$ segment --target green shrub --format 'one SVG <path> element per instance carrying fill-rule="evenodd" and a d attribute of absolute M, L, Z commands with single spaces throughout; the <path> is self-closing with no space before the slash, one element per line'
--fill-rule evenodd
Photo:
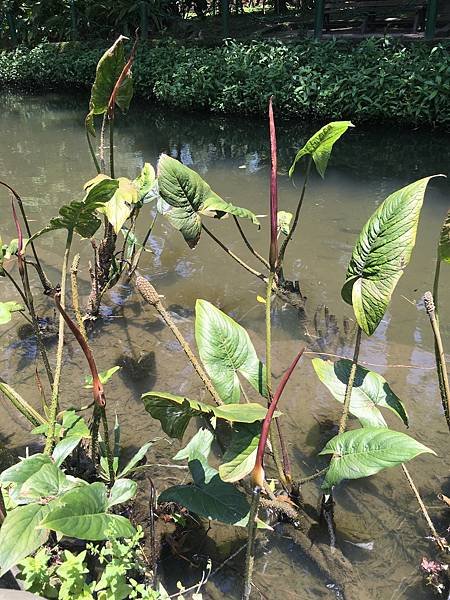
<path fill-rule="evenodd" d="M 213 48 L 181 46 L 173 41 L 167 41 L 158 46 L 140 45 L 134 69 L 136 95 L 157 100 L 166 105 L 186 110 L 206 110 L 222 113 L 261 114 L 265 112 L 269 95 L 274 94 L 278 110 L 288 117 L 301 116 L 323 120 L 347 118 L 357 122 L 363 121 L 442 125 L 450 125 L 450 61 L 449 46 L 441 44 L 433 46 L 424 43 L 404 44 L 386 39 L 369 39 L 358 43 L 342 40 L 319 42 L 303 40 L 291 45 L 277 41 L 242 43 L 229 42 L 222 46 Z M 90 85 L 102 48 L 78 43 L 42 44 L 31 50 L 23 48 L 0 53 L 0 83 L 34 90 L 84 87 Z"/>

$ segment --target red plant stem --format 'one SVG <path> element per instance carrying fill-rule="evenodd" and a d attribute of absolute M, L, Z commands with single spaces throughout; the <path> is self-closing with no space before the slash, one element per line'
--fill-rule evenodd
<path fill-rule="evenodd" d="M 60 303 L 60 294 L 56 293 L 54 296 L 55 304 L 65 321 L 77 340 L 84 353 L 92 375 L 93 381 L 93 399 L 96 404 L 101 407 L 105 407 L 106 403 L 106 399 L 102 383 L 101 383 L 93 354 L 90 348 L 76 324 L 72 320 L 68 315 Z"/>
<path fill-rule="evenodd" d="M 136 49 L 138 41 L 138 37 L 136 36 L 129 58 L 127 62 L 124 66 L 120 75 L 115 84 L 108 103 L 108 110 L 107 108 L 108 117 L 110 120 L 114 118 L 114 113 L 116 97 L 119 90 L 121 86 L 125 79 L 128 75 L 132 66 L 135 56 Z"/>
<path fill-rule="evenodd" d="M 270 139 L 271 161 L 270 197 L 270 220 L 271 230 L 270 243 L 269 262 L 271 271 L 275 273 L 278 253 L 277 225 L 278 203 L 277 169 L 277 146 L 276 133 L 272 102 L 272 97 L 270 97 L 269 104 L 269 121 Z"/>
<path fill-rule="evenodd" d="M 255 465 L 253 472 L 253 478 L 254 484 L 263 487 L 264 479 L 263 458 L 269 432 L 270 426 L 277 404 L 292 373 L 299 360 L 305 350 L 305 346 L 297 355 L 288 369 L 284 374 L 273 396 L 273 398 L 262 425 L 261 434 L 257 450 Z"/>

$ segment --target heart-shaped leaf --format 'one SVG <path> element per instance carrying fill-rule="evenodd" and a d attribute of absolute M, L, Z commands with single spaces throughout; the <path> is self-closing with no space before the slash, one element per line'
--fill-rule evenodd
<path fill-rule="evenodd" d="M 56 498 L 79 484 L 76 480 L 69 480 L 66 476 L 53 462 L 49 464 L 44 464 L 39 471 L 30 476 L 22 486 L 19 497 L 27 499 Z"/>
<path fill-rule="evenodd" d="M 430 176 L 417 181 L 391 194 L 378 208 L 363 228 L 356 244 L 347 270 L 346 281 L 342 289 L 342 298 L 353 307 L 357 321 L 368 336 L 373 334 L 384 315 L 396 285 L 409 261 L 415 242 L 418 223 L 425 192 Z"/>
<path fill-rule="evenodd" d="M 201 231 L 201 215 L 220 219 L 229 214 L 249 219 L 255 224 L 259 226 L 259 222 L 255 214 L 246 209 L 237 207 L 221 199 L 197 173 L 172 157 L 162 154 L 158 163 L 158 180 L 159 192 L 163 205 L 168 205 L 172 208 L 163 212 L 172 225 L 181 232 L 185 240 L 191 248 L 195 248 L 199 240 Z"/>
<path fill-rule="evenodd" d="M 289 171 L 289 176 L 292 177 L 297 163 L 304 155 L 310 155 L 314 161 L 317 170 L 321 177 L 324 177 L 334 143 L 346 132 L 349 127 L 355 127 L 350 121 L 338 121 L 327 124 L 314 134 L 308 141 L 297 153 L 293 163 Z"/>
<path fill-rule="evenodd" d="M 42 526 L 68 536 L 84 540 L 96 541 L 122 537 L 131 538 L 135 534 L 135 530 L 128 519 L 119 515 L 108 514 L 108 494 L 106 486 L 102 483 L 98 482 L 78 487 L 69 491 L 61 497 L 42 521 Z"/>
<path fill-rule="evenodd" d="M 51 509 L 52 503 L 43 505 L 34 503 L 23 506 L 19 506 L 8 512 L 0 530 L 0 577 L 23 559 L 30 555 L 46 542 L 49 534 L 49 529 L 39 528 L 42 521 Z"/>
<path fill-rule="evenodd" d="M 214 436 L 212 432 L 205 428 L 200 428 L 198 432 L 194 435 L 187 445 L 176 454 L 173 458 L 173 460 L 192 460 L 194 455 L 200 455 L 204 457 L 207 462 Z"/>
<path fill-rule="evenodd" d="M 92 87 L 89 105 L 89 112 L 86 118 L 86 125 L 92 135 L 95 135 L 93 120 L 94 115 L 98 115 L 106 113 L 109 101 L 115 85 L 119 78 L 126 63 L 124 51 L 124 42 L 127 38 L 120 36 L 115 42 L 103 55 L 100 59 L 97 65 L 95 79 Z M 132 98 L 133 92 L 133 86 L 131 72 L 129 72 L 124 79 L 114 100 L 121 110 L 125 112 L 128 108 Z"/>
<path fill-rule="evenodd" d="M 153 167 L 150 163 L 145 163 L 142 169 L 140 175 L 132 182 L 138 191 L 138 201 L 140 202 L 144 200 L 154 186 L 156 180 L 156 176 L 155 171 Z"/>
<path fill-rule="evenodd" d="M 239 481 L 251 473 L 254 467 L 256 458 L 258 444 L 261 432 L 261 423 L 246 424 L 238 423 L 233 426 L 233 431 L 230 444 L 227 449 L 223 457 L 224 462 L 219 466 L 219 473 L 222 480 L 230 483 Z"/>
<path fill-rule="evenodd" d="M 95 215 L 95 211 L 108 202 L 115 193 L 119 185 L 118 180 L 103 177 L 88 188 L 86 195 L 82 201 L 72 201 L 71 203 L 60 208 L 59 213 L 59 217 L 52 218 L 48 225 L 33 235 L 31 241 L 46 233 L 56 230 L 63 229 L 74 232 L 84 238 L 88 238 L 92 237 L 100 226 L 101 222 Z"/>
<path fill-rule="evenodd" d="M 323 455 L 330 454 L 334 455 L 331 461 L 324 481 L 323 488 L 328 489 L 345 479 L 356 479 L 372 475 L 383 469 L 399 465 L 410 460 L 420 454 L 425 453 L 435 454 L 435 452 L 403 433 L 383 428 L 364 428 L 345 432 L 331 439 L 319 454 Z"/>
<path fill-rule="evenodd" d="M 185 397 L 177 396 L 167 393 L 154 391 L 143 394 L 142 398 L 146 411 L 154 418 L 160 421 L 164 432 L 169 436 L 181 439 L 191 418 L 202 415 L 220 418 L 232 422 L 240 422 L 251 423 L 263 420 L 267 412 L 266 408 L 257 403 L 233 404 L 218 406 L 208 405 L 199 401 L 194 401 Z"/>
<path fill-rule="evenodd" d="M 450 263 L 450 210 L 449 210 L 446 217 L 441 230 L 439 244 L 438 248 L 439 260 Z"/>
<path fill-rule="evenodd" d="M 408 427 L 408 418 L 403 404 L 391 389 L 385 379 L 377 373 L 368 370 L 358 365 L 352 390 L 349 412 L 358 418 L 363 427 L 387 427 L 385 420 L 378 407 L 390 408 Z M 343 403 L 352 363 L 350 360 L 345 359 L 339 360 L 334 363 L 316 357 L 312 362 L 315 371 L 320 380 L 329 390 L 336 400 Z"/>
<path fill-rule="evenodd" d="M 20 304 L 14 301 L 9 301 L 5 302 L 0 302 L 0 325 L 6 324 L 11 321 L 12 317 L 12 313 L 19 311 L 23 311 L 24 307 Z"/>
<path fill-rule="evenodd" d="M 105 215 L 110 223 L 113 227 L 116 234 L 118 234 L 126 220 L 128 219 L 131 214 L 133 206 L 139 199 L 138 190 L 130 180 L 123 177 L 117 179 L 118 183 L 118 187 L 111 199 L 98 208 L 98 212 Z"/>
<path fill-rule="evenodd" d="M 91 437 L 89 428 L 83 418 L 73 410 L 64 411 L 62 426 L 58 433 L 58 434 L 64 436 L 56 445 L 51 456 L 59 467 L 78 445 L 82 439 L 86 439 Z"/>
<path fill-rule="evenodd" d="M 3 486 L 7 486 L 11 487 L 9 494 L 14 502 L 19 502 L 22 488 L 30 478 L 36 474 L 46 465 L 52 464 L 52 460 L 49 456 L 41 454 L 37 454 L 23 460 L 2 472 L 0 475 L 0 484 Z"/>
<path fill-rule="evenodd" d="M 265 378 L 265 367 L 259 360 L 253 345 L 245 329 L 230 317 L 205 300 L 197 300 L 196 305 L 195 335 L 200 357 L 211 380 L 224 403 L 238 403 L 240 399 L 240 386 L 238 373 L 244 376 L 261 395 L 266 396 Z"/>
<path fill-rule="evenodd" d="M 110 491 L 108 499 L 108 508 L 118 504 L 122 504 L 130 500 L 135 497 L 137 490 L 137 483 L 130 479 L 122 478 L 120 479 L 116 479 L 113 486 Z"/>
<path fill-rule="evenodd" d="M 245 518 L 249 511 L 249 505 L 245 496 L 232 485 L 221 480 L 217 472 L 211 468 L 209 473 L 205 473 L 205 469 L 200 460 L 196 459 L 189 462 L 189 466 L 194 482 L 193 484 L 176 486 L 166 489 L 159 497 L 159 502 L 174 502 L 178 503 L 199 516 L 229 524 L 235 524 Z"/>

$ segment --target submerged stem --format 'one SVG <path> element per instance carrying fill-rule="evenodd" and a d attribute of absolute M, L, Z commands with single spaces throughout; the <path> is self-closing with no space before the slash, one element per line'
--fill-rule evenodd
<path fill-rule="evenodd" d="M 252 583 L 252 578 L 254 563 L 254 547 L 257 525 L 256 520 L 258 512 L 260 498 L 261 488 L 258 484 L 253 489 L 252 496 L 252 500 L 250 508 L 247 528 L 248 534 L 247 548 L 245 566 L 244 583 L 242 596 L 242 600 L 248 600 L 250 596 Z"/>
<path fill-rule="evenodd" d="M 44 452 L 46 454 L 50 454 L 53 448 L 54 442 L 56 421 L 59 402 L 59 391 L 61 378 L 64 342 L 64 333 L 65 321 L 63 315 L 60 313 L 59 320 L 58 345 L 57 347 L 55 372 L 51 400 L 49 408 L 49 425 Z M 61 305 L 64 310 L 65 306 L 66 282 L 70 251 L 73 235 L 73 231 L 69 230 L 67 236 L 62 268 L 61 279 Z"/>
<path fill-rule="evenodd" d="M 446 550 L 443 544 L 440 536 L 438 535 L 436 530 L 418 490 L 409 472 L 404 464 L 402 464 L 402 468 L 404 473 L 413 492 L 416 497 L 422 513 L 427 523 L 431 533 L 436 543 L 440 550 L 444 552 Z"/>

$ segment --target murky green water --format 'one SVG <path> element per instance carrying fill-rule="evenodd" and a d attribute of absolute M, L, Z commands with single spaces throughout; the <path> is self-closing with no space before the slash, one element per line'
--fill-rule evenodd
<path fill-rule="evenodd" d="M 352 312 L 339 298 L 348 260 L 357 233 L 378 204 L 392 191 L 420 177 L 450 171 L 449 135 L 436 132 L 397 130 L 381 127 L 370 130 L 353 129 L 337 146 L 324 182 L 314 175 L 304 207 L 301 226 L 291 246 L 286 267 L 288 277 L 300 280 L 311 322 L 317 307 L 326 304 L 339 321 Z M 410 434 L 436 451 L 437 457 L 425 455 L 412 462 L 410 469 L 440 530 L 447 529 L 447 520 L 436 497 L 441 490 L 448 493 L 448 438 L 433 369 L 432 337 L 420 297 L 432 286 L 436 243 L 441 222 L 450 204 L 450 185 L 444 180 L 435 180 L 427 193 L 414 256 L 384 320 L 373 339 L 364 339 L 360 359 L 385 376 L 407 407 L 410 417 Z M 155 164 L 160 152 L 167 152 L 200 172 L 220 195 L 259 214 L 267 213 L 268 191 L 267 131 L 265 122 L 170 113 L 150 105 L 135 108 L 117 127 L 117 173 L 133 178 L 145 160 Z M 361 598 L 390 600 L 427 598 L 431 594 L 421 584 L 419 565 L 422 556 L 431 554 L 427 531 L 401 469 L 393 469 L 368 479 L 345 483 L 337 493 L 336 520 L 339 542 L 361 578 Z M 62 203 L 81 197 L 82 184 L 95 174 L 86 150 L 83 126 L 85 98 L 1 96 L 0 123 L 0 177 L 14 186 L 24 198 L 33 228 L 41 228 Z M 103 322 L 96 328 L 92 344 L 101 370 L 119 363 L 123 368 L 107 391 L 110 414 L 118 413 L 126 446 L 135 447 L 162 434 L 158 424 L 143 411 L 139 395 L 152 388 L 199 397 L 201 387 L 173 338 L 150 309 L 144 309 L 134 290 L 119 284 L 106 300 Z M 240 269 L 224 252 L 203 236 L 197 249 L 190 252 L 179 234 L 161 218 L 157 223 L 151 245 L 154 254 L 145 254 L 141 270 L 151 277 L 186 337 L 193 341 L 193 308 L 197 297 L 211 301 L 246 326 L 259 352 L 263 355 L 264 308 L 255 298 L 263 292 L 260 281 Z M 284 423 L 296 477 L 308 475 L 325 462 L 315 456 L 331 436 L 341 408 L 315 379 L 308 354 L 287 388 L 283 401 Z M 278 531 L 261 539 L 256 567 L 256 582 L 263 598 L 336 598 L 292 542 Z M 38 407 L 34 370 L 35 347 L 30 337 L 17 341 L 18 319 L 1 329 L 0 374 Z M 304 330 L 294 309 L 277 303 L 275 314 L 273 372 L 278 378 L 301 345 Z M 285 174 L 297 148 L 311 131 L 310 123 L 290 122 L 279 126 L 280 168 L 280 201 L 283 209 L 293 211 L 299 192 Z M 69 338 L 66 348 L 63 387 L 64 405 L 81 404 L 90 396 L 82 387 L 86 368 L 78 346 Z M 4 401 L 0 405 L 0 440 L 20 452 L 33 441 L 24 423 Z M 208 585 L 207 598 L 238 598 L 243 555 L 218 572 Z M 213 552 L 215 567 L 243 542 L 235 539 L 234 532 L 215 525 L 195 551 L 201 556 Z M 55 233 L 42 238 L 38 244 L 52 280 L 56 281 L 63 248 L 63 234 Z M 256 267 L 230 222 L 210 222 L 212 230 Z M 450 281 L 450 268 L 442 268 L 441 319 L 445 346 L 450 347 L 450 303 L 445 304 Z M 171 579 L 195 580 L 199 574 L 183 560 L 163 564 Z M 14 237 L 7 194 L 0 190 L 0 232 L 4 238 Z M 169 463 L 178 446 L 160 440 L 149 460 L 160 465 Z M 177 470 L 155 467 L 160 490 L 185 476 Z M 88 250 L 84 247 L 79 279 L 84 300 L 89 291 Z M 323 351 L 350 357 L 352 350 L 337 338 L 329 340 Z M 265 253 L 268 232 L 266 223 L 259 233 L 246 225 L 249 237 Z M 314 482 L 305 489 L 305 500 L 315 505 L 320 494 Z M 1 299 L 14 299 L 12 288 L 3 279 L 0 291 Z M 148 227 L 154 209 L 146 204 L 140 229 Z M 40 309 L 48 314 L 49 300 L 39 298 Z M 401 423 L 386 415 L 390 426 L 401 430 Z M 353 544 L 368 543 L 364 549 Z"/>

